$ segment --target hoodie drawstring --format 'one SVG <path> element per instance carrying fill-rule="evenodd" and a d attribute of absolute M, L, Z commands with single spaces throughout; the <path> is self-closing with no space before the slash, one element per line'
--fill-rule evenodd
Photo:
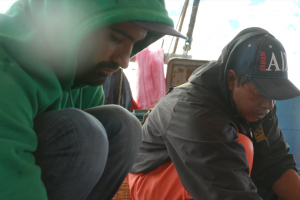
<path fill-rule="evenodd" d="M 68 88 L 69 98 L 70 96 L 69 100 L 72 108 L 74 108 L 74 104 L 72 94 L 71 88 L 70 87 Z"/>
<path fill-rule="evenodd" d="M 72 108 L 75 108 L 74 101 L 72 94 L 71 88 L 70 87 L 68 88 L 69 98 L 70 96 L 69 101 L 70 103 Z M 79 103 L 78 108 L 81 109 L 82 107 L 82 98 L 83 90 L 84 89 L 80 88 L 79 93 Z"/>
<path fill-rule="evenodd" d="M 83 108 L 82 107 L 82 98 L 83 94 L 82 96 L 83 90 L 84 89 L 80 88 L 79 95 L 79 109 Z"/>

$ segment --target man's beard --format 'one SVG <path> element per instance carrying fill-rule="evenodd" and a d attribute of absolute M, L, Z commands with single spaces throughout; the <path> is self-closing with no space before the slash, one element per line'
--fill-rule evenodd
<path fill-rule="evenodd" d="M 103 61 L 94 66 L 94 67 L 85 73 L 80 76 L 78 82 L 85 84 L 83 85 L 97 86 L 105 84 L 105 83 L 107 80 L 109 75 L 106 74 L 99 69 L 104 68 L 115 70 L 113 71 L 115 71 L 119 69 L 119 64 L 115 62 L 111 62 Z"/>
<path fill-rule="evenodd" d="M 94 78 L 97 80 L 93 81 L 96 85 L 93 86 L 101 85 L 105 84 L 105 83 L 107 80 L 109 75 L 108 75 L 104 73 L 99 69 L 103 68 L 112 69 L 112 70 L 117 71 L 119 68 L 119 64 L 115 62 L 108 62 L 104 61 L 99 63 L 93 68 L 95 69 L 95 73 L 96 77 Z"/>

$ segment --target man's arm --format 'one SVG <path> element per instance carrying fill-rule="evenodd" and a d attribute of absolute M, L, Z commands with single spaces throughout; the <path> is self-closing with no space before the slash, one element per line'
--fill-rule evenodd
<path fill-rule="evenodd" d="M 20 67 L 3 65 L 0 60 L 0 91 L 1 95 L 0 102 L 0 171 L 0 199 L 14 199 L 31 200 L 35 199 L 46 200 L 47 198 L 46 190 L 41 179 L 41 170 L 35 163 L 35 159 L 32 152 L 36 150 L 37 144 L 37 137 L 33 129 L 33 118 L 36 114 L 38 110 L 38 98 L 42 98 L 45 96 L 37 91 L 37 86 L 33 79 L 27 74 Z M 42 99 L 46 101 L 46 98 Z"/>
<path fill-rule="evenodd" d="M 283 200 L 299 200 L 300 198 L 300 179 L 298 175 L 295 170 L 291 169 L 290 169 L 287 171 L 274 183 L 273 188 L 274 192 Z"/>
<path fill-rule="evenodd" d="M 278 181 L 287 175 L 292 171 L 296 171 L 295 162 L 293 155 L 289 154 L 290 149 L 284 138 L 283 132 L 279 129 L 278 124 L 278 119 L 276 113 L 276 106 L 265 118 L 262 124 L 263 129 L 265 135 L 267 139 L 259 142 L 254 142 L 254 147 L 255 151 L 253 168 L 252 172 L 251 177 L 258 189 L 258 193 L 264 198 L 266 198 L 275 192 L 278 196 L 280 194 L 278 188 L 283 186 L 282 181 Z M 280 184 L 275 187 L 277 191 L 274 190 L 275 182 Z"/>

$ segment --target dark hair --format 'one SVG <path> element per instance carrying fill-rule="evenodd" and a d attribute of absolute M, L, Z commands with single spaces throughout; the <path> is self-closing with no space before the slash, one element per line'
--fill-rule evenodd
<path fill-rule="evenodd" d="M 238 74 L 236 74 L 237 76 L 237 84 L 238 88 L 240 86 L 242 86 L 247 83 L 251 81 L 250 80 L 248 77 Z"/>

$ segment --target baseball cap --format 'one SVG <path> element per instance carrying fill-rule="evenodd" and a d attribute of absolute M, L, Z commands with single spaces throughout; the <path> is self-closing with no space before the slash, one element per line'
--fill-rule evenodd
<path fill-rule="evenodd" d="M 187 37 L 183 35 L 179 32 L 174 29 L 173 27 L 163 23 L 154 22 L 144 21 L 131 21 L 129 22 L 139 27 L 151 32 L 158 33 L 156 34 L 170 35 L 178 37 L 185 39 L 187 39 Z"/>
<path fill-rule="evenodd" d="M 241 43 L 237 48 L 233 50 L 232 59 L 229 68 L 234 70 L 238 74 L 248 77 L 255 87 L 265 96 L 270 99 L 277 100 L 284 100 L 300 96 L 300 92 L 298 88 L 289 80 L 287 75 L 288 69 L 286 51 L 282 45 L 273 35 L 269 34 L 265 34 L 248 39 Z"/>

